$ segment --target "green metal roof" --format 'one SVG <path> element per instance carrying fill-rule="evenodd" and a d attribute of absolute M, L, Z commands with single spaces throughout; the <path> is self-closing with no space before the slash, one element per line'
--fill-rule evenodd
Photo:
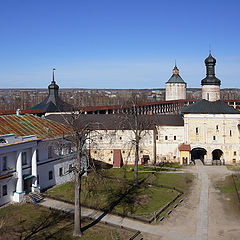
<path fill-rule="evenodd" d="M 166 83 L 177 83 L 186 84 L 179 74 L 173 74 L 170 78 Z"/>
<path fill-rule="evenodd" d="M 201 100 L 201 101 L 194 103 L 181 109 L 181 113 L 184 114 L 190 113 L 193 114 L 240 114 L 240 111 L 237 110 L 230 106 L 226 103 L 219 100 L 214 102 L 212 102 L 205 100 Z"/>

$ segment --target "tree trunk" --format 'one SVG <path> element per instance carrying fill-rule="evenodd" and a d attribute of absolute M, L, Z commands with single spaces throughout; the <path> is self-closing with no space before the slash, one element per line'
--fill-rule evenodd
<path fill-rule="evenodd" d="M 80 200 L 81 192 L 81 182 L 80 171 L 79 173 L 78 170 L 75 173 L 75 202 L 74 219 L 74 231 L 73 236 L 76 237 L 80 237 L 82 236 L 81 225 L 81 198 Z"/>
<path fill-rule="evenodd" d="M 135 158 L 134 173 L 134 185 L 137 186 L 138 184 L 138 169 L 139 153 L 139 138 L 138 133 L 137 131 L 135 138 L 136 142 L 135 143 Z"/>
<path fill-rule="evenodd" d="M 82 152 L 81 146 L 81 142 L 77 135 L 76 134 L 77 150 L 77 164 L 75 168 L 75 200 L 74 219 L 74 229 L 73 236 L 76 237 L 80 237 L 82 236 L 81 225 L 81 155 L 82 157 L 81 150 Z"/>

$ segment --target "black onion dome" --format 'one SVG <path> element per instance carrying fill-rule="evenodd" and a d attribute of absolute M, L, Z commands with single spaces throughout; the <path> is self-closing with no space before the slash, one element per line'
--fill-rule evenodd
<path fill-rule="evenodd" d="M 216 64 L 216 59 L 213 57 L 212 56 L 210 52 L 209 55 L 205 60 L 205 64 L 210 64 L 208 63 Z"/>
<path fill-rule="evenodd" d="M 201 81 L 201 85 L 214 85 L 219 86 L 221 85 L 221 81 L 215 76 L 215 68 L 216 60 L 213 56 L 212 58 L 211 52 L 210 52 L 208 57 L 205 59 L 206 71 L 206 77 Z"/>

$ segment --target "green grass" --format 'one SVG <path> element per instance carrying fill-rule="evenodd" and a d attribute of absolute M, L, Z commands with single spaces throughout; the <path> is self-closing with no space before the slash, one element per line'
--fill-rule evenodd
<path fill-rule="evenodd" d="M 79 238 L 73 238 L 72 234 L 73 232 L 73 218 L 72 216 L 55 211 L 50 211 L 50 210 L 36 205 L 24 204 L 14 204 L 0 209 L 0 222 L 4 221 L 3 227 L 0 228 L 0 239 L 9 240 L 21 239 L 21 236 L 25 237 L 31 233 L 33 229 L 42 224 L 43 229 L 32 236 L 28 239 L 37 240 L 51 239 L 68 240 L 74 239 L 89 240 L 87 239 L 95 240 L 104 239 L 102 240 L 123 239 L 128 239 L 134 234 L 126 230 L 104 225 L 100 223 L 92 227 L 87 229 L 84 233 L 83 237 Z M 82 226 L 88 225 L 90 222 L 87 220 L 83 220 Z"/>
<path fill-rule="evenodd" d="M 240 205 L 238 199 L 238 198 L 235 187 L 233 182 L 232 175 L 228 175 L 230 176 L 225 177 L 225 179 L 220 181 L 216 184 L 216 188 L 220 190 L 221 195 L 220 196 L 223 203 L 223 207 L 225 211 L 228 215 L 233 215 L 237 217 L 238 219 L 240 216 Z M 240 194 L 240 175 L 238 174 L 239 175 L 234 175 L 234 177 L 239 194 Z"/>
<path fill-rule="evenodd" d="M 225 181 L 221 181 L 217 184 L 217 188 L 223 193 L 227 193 L 232 194 L 232 193 L 236 194 L 236 191 L 233 181 L 231 174 L 230 176 L 228 176 L 223 180 Z M 240 191 L 240 175 L 234 175 L 234 177 L 238 191 Z"/>
<path fill-rule="evenodd" d="M 177 196 L 178 192 L 171 189 L 149 186 L 149 184 L 164 185 L 171 187 L 175 187 L 187 193 L 188 193 L 194 175 L 182 173 L 170 173 L 158 172 L 154 174 L 150 173 L 139 173 L 139 178 L 142 179 L 147 176 L 148 176 L 147 182 L 150 184 L 143 183 L 139 188 L 132 191 L 120 201 L 120 202 L 112 211 L 136 216 L 141 215 L 152 215 L 154 211 L 161 209 L 163 207 Z M 83 182 L 82 193 L 82 202 L 89 206 L 102 208 L 107 210 L 111 204 L 119 199 L 128 188 L 132 187 L 133 174 L 135 173 L 129 171 L 130 167 L 124 167 L 126 168 L 105 170 L 100 173 L 106 176 L 111 177 L 111 179 L 105 178 L 95 179 L 97 178 L 90 174 Z M 69 182 L 67 183 L 48 190 L 47 193 L 52 196 L 67 200 L 74 201 L 74 182 Z"/>
<path fill-rule="evenodd" d="M 239 171 L 240 173 L 240 166 L 238 165 L 225 165 L 229 170 L 234 171 Z"/>

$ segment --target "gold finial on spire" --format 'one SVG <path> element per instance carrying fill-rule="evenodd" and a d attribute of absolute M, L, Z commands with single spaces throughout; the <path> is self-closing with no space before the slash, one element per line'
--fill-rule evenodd
<path fill-rule="evenodd" d="M 179 69 L 177 68 L 176 59 L 175 60 L 175 65 L 173 69 L 173 74 L 175 75 L 179 74 Z"/>

